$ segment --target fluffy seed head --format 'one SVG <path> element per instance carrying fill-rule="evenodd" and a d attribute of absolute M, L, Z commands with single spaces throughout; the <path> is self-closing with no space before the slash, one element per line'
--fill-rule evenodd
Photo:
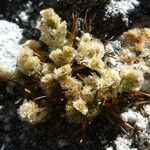
<path fill-rule="evenodd" d="M 58 79 L 65 76 L 70 74 L 72 70 L 71 66 L 69 65 L 71 64 L 66 64 L 68 65 L 65 65 L 59 68 L 54 70 L 54 78 L 57 79 Z"/>
<path fill-rule="evenodd" d="M 21 119 L 30 123 L 33 124 L 39 123 L 44 120 L 47 115 L 47 111 L 46 108 L 39 108 L 37 104 L 35 102 L 29 101 L 24 101 L 24 102 L 20 107 L 18 110 L 18 114 L 20 115 Z"/>
<path fill-rule="evenodd" d="M 45 74 L 41 79 L 40 85 L 44 91 L 48 96 L 51 96 L 53 90 L 52 90 L 56 83 L 55 79 L 54 78 L 53 74 Z"/>
<path fill-rule="evenodd" d="M 73 101 L 73 107 L 84 115 L 86 115 L 88 112 L 88 108 L 86 104 L 86 101 L 85 101 L 80 98 L 80 99 Z"/>
<path fill-rule="evenodd" d="M 144 81 L 143 73 L 139 70 L 135 70 L 135 69 L 130 68 L 126 70 L 121 73 L 121 81 L 120 90 L 124 92 L 131 92 L 140 90 Z"/>
<path fill-rule="evenodd" d="M 29 47 L 25 46 L 20 52 L 20 53 L 17 58 L 17 63 L 19 70 L 23 73 L 27 75 L 32 75 L 40 71 L 41 70 L 41 66 L 39 58 L 37 56 L 33 56 L 33 52 Z"/>

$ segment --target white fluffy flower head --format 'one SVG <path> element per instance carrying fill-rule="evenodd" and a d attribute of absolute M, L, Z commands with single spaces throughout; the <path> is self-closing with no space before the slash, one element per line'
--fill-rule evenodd
<path fill-rule="evenodd" d="M 35 102 L 29 101 L 24 101 L 24 102 L 20 107 L 18 110 L 18 112 L 22 120 L 26 121 L 32 124 L 38 123 L 42 121 L 47 115 L 47 112 L 45 108 L 39 108 L 37 104 Z"/>
<path fill-rule="evenodd" d="M 78 46 L 79 55 L 79 59 L 80 58 L 82 59 L 86 57 L 91 58 L 95 56 L 99 56 L 101 58 L 104 54 L 104 47 L 102 43 L 97 39 L 92 38 L 92 36 L 90 34 L 86 33 L 85 32 L 81 38 L 81 40 Z"/>
<path fill-rule="evenodd" d="M 86 115 L 88 112 L 88 108 L 86 102 L 80 98 L 81 99 L 79 99 L 75 101 L 73 101 L 73 107 L 84 115 Z"/>
<path fill-rule="evenodd" d="M 29 47 L 25 46 L 20 52 L 20 53 L 17 58 L 17 63 L 19 70 L 23 73 L 27 75 L 32 75 L 40 71 L 41 67 L 40 61 L 38 57 L 37 56 L 33 56 L 33 49 L 32 51 Z"/>
<path fill-rule="evenodd" d="M 127 68 L 125 67 L 123 71 L 121 73 L 121 81 L 120 90 L 126 92 L 131 92 L 140 90 L 143 84 L 144 80 L 143 74 L 142 71 L 133 69 L 132 67 L 127 67 Z"/>
<path fill-rule="evenodd" d="M 50 47 L 48 48 L 54 49 L 58 48 L 62 46 L 65 40 L 65 37 L 67 32 L 67 28 L 66 21 L 61 22 L 61 18 L 56 14 L 52 8 L 48 9 L 46 9 L 41 11 L 42 19 L 40 23 L 39 23 L 37 27 L 41 30 L 41 35 L 40 39 Z"/>
<path fill-rule="evenodd" d="M 68 65 L 65 65 L 59 68 L 54 70 L 54 78 L 57 79 L 58 79 L 65 76 L 70 74 L 72 70 L 71 66 L 69 65 L 71 64 L 66 64 Z"/>

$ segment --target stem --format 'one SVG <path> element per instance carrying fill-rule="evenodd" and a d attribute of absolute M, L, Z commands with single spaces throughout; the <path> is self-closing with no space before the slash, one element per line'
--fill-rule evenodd
<path fill-rule="evenodd" d="M 46 98 L 46 96 L 42 96 L 38 97 L 32 100 L 35 101 L 40 100 Z"/>
<path fill-rule="evenodd" d="M 74 14 L 72 14 L 73 23 L 72 28 L 72 30 L 68 38 L 67 44 L 69 45 L 67 46 L 72 46 L 73 44 L 73 42 L 77 34 L 78 30 L 77 29 L 77 25 L 79 17 L 76 13 L 76 15 Z"/>

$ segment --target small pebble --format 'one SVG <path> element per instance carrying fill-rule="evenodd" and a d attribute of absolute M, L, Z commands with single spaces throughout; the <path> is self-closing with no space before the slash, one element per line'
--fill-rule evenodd
<path fill-rule="evenodd" d="M 23 140 L 25 138 L 25 134 L 23 132 L 19 137 L 20 140 Z"/>
<path fill-rule="evenodd" d="M 6 135 L 5 138 L 6 142 L 10 143 L 9 142 L 11 141 L 11 137 L 8 135 Z"/>
<path fill-rule="evenodd" d="M 5 116 L 3 122 L 5 123 L 9 123 L 11 119 L 10 117 Z"/>
<path fill-rule="evenodd" d="M 58 142 L 58 148 L 62 149 L 63 147 L 69 144 L 66 140 L 62 139 L 61 138 Z"/>
<path fill-rule="evenodd" d="M 19 14 L 19 18 L 20 17 L 22 21 L 27 22 L 28 20 L 28 16 L 26 12 L 24 11 L 23 11 Z"/>
<path fill-rule="evenodd" d="M 10 131 L 11 129 L 11 125 L 7 124 L 6 126 L 5 124 L 4 130 L 6 131 Z"/>
<path fill-rule="evenodd" d="M 3 108 L 3 106 L 0 106 L 0 110 L 4 109 Z"/>

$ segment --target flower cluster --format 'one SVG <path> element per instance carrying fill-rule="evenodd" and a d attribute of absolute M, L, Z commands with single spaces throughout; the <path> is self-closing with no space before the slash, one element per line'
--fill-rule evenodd
<path fill-rule="evenodd" d="M 32 40 L 24 45 L 17 58 L 17 70 L 23 74 L 22 78 L 29 80 L 24 80 L 25 84 L 30 90 L 31 96 L 30 97 L 31 101 L 25 101 L 19 109 L 19 113 L 22 119 L 31 123 L 37 123 L 43 120 L 49 113 L 48 109 L 52 108 L 52 105 L 57 105 L 65 111 L 67 119 L 71 122 L 80 123 L 87 121 L 92 121 L 101 112 L 100 105 L 104 105 L 109 103 L 122 94 L 135 92 L 139 91 L 143 87 L 145 79 L 144 78 L 144 74 L 148 72 L 150 68 L 150 61 L 149 57 L 150 51 L 150 29 L 147 28 L 143 29 L 138 29 L 138 28 L 130 30 L 122 35 L 119 42 L 121 46 L 117 46 L 117 50 L 112 51 L 114 47 L 110 44 L 116 43 L 114 42 L 108 44 L 110 45 L 105 47 L 101 41 L 95 38 L 90 34 L 81 32 L 81 35 L 76 42 L 71 45 L 66 42 L 69 41 L 69 35 L 67 38 L 67 29 L 65 20 L 62 22 L 59 16 L 51 9 L 42 10 L 41 13 L 42 18 L 38 26 L 41 32 L 40 40 L 49 46 L 49 52 L 45 55 L 49 61 L 41 61 L 43 54 L 39 47 L 38 42 Z M 37 105 L 35 99 L 39 100 L 41 97 L 45 99 L 47 106 L 45 107 Z M 40 51 L 38 55 L 36 51 Z M 44 96 L 40 95 L 44 93 Z"/>

